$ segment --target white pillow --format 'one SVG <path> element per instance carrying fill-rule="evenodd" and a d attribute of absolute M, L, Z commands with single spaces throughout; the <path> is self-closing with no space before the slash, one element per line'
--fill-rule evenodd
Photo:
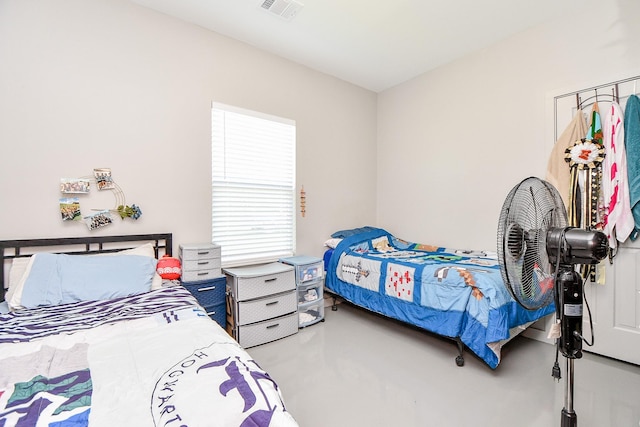
<path fill-rule="evenodd" d="M 9 289 L 5 296 L 5 300 L 11 310 L 16 309 L 21 307 L 21 301 L 24 284 L 24 282 L 30 271 L 33 260 L 33 256 L 26 258 L 14 258 L 10 272 Z M 16 271 L 14 273 L 14 266 L 16 267 Z"/>
<path fill-rule="evenodd" d="M 10 308 L 18 310 L 21 306 L 21 300 L 25 281 L 29 274 L 33 256 L 29 257 L 13 259 L 9 276 L 9 287 L 7 292 L 5 298 Z M 151 242 L 137 247 L 116 252 L 90 255 L 91 256 L 130 255 L 134 255 L 147 256 L 155 259 L 155 251 Z M 162 279 L 156 271 L 152 281 L 151 290 L 162 288 Z"/>
<path fill-rule="evenodd" d="M 326 246 L 330 248 L 335 249 L 336 247 L 342 240 L 341 238 L 331 238 L 327 240 L 326 240 L 324 244 L 324 246 Z"/>
<path fill-rule="evenodd" d="M 17 285 L 23 276 L 25 272 L 30 261 L 30 257 L 23 258 L 13 258 L 9 273 L 8 284 L 8 290 Z"/>
<path fill-rule="evenodd" d="M 146 243 L 146 244 L 133 248 L 119 251 L 115 252 L 105 253 L 100 253 L 94 255 L 99 256 L 122 255 L 138 255 L 147 256 L 155 258 L 155 254 L 152 243 Z"/>

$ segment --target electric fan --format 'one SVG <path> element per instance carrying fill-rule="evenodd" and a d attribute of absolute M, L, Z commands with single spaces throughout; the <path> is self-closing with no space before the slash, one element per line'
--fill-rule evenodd
<path fill-rule="evenodd" d="M 576 264 L 596 264 L 608 255 L 608 245 L 606 236 L 603 232 L 567 227 L 567 214 L 562 200 L 557 190 L 549 182 L 530 176 L 511 189 L 505 200 L 499 218 L 497 242 L 498 257 L 502 275 L 505 285 L 517 303 L 530 310 L 535 310 L 554 302 L 560 327 L 559 349 L 567 360 L 567 370 L 564 407 L 562 411 L 561 427 L 577 427 L 577 417 L 573 409 L 573 360 L 582 357 L 583 278 L 575 271 Z"/>

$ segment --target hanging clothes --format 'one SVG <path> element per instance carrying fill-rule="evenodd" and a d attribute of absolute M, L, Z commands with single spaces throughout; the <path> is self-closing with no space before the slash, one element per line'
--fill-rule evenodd
<path fill-rule="evenodd" d="M 568 209 L 569 225 L 571 226 L 593 230 L 602 230 L 605 211 L 601 189 L 602 173 L 602 164 L 605 154 L 602 129 L 597 101 L 593 106 L 590 116 L 591 120 L 586 135 L 566 150 L 565 160 L 570 164 L 570 197 Z M 590 277 L 591 282 L 596 282 L 596 270 L 594 265 L 581 265 L 581 271 L 584 278 Z"/>
<path fill-rule="evenodd" d="M 634 229 L 630 235 L 631 240 L 636 240 L 640 231 L 640 99 L 635 95 L 631 95 L 628 99 L 626 104 L 624 121 L 625 139 L 625 144 L 627 156 L 627 170 L 631 210 L 634 220 Z"/>
<path fill-rule="evenodd" d="M 565 205 L 568 209 L 569 204 L 570 184 L 570 169 L 564 160 L 566 150 L 587 133 L 587 123 L 583 111 L 578 108 L 572 120 L 567 127 L 562 133 L 556 142 L 549 158 L 547 168 L 545 179 L 550 183 L 558 190 Z"/>
<path fill-rule="evenodd" d="M 565 150 L 565 160 L 570 164 L 570 188 L 568 209 L 569 225 L 577 227 L 591 229 L 602 229 L 602 219 L 604 215 L 604 206 L 600 190 L 602 173 L 602 162 L 605 155 L 603 143 L 603 137 L 598 104 L 594 103 L 590 116 L 591 120 L 585 136 Z"/>
<path fill-rule="evenodd" d="M 607 235 L 610 248 L 617 249 L 619 242 L 623 242 L 628 238 L 634 227 L 634 222 L 630 206 L 629 191 L 627 176 L 627 160 L 624 141 L 625 137 L 622 109 L 618 103 L 612 102 L 604 117 L 603 138 L 605 153 L 602 169 L 603 170 L 602 189 L 605 206 L 604 226 L 603 230 Z"/>

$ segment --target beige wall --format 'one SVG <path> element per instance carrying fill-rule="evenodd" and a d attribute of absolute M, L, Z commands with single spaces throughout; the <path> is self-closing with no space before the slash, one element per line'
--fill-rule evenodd
<path fill-rule="evenodd" d="M 297 218 L 297 245 L 299 254 L 322 255 L 322 242 L 337 228 L 375 223 L 375 169 L 368 166 L 376 163 L 376 94 L 253 48 L 249 46 L 123 0 L 0 0 L 0 141 L 2 145 L 0 169 L 0 239 L 39 237 L 80 236 L 91 234 L 83 224 L 62 222 L 58 212 L 59 178 L 75 178 L 91 174 L 94 167 L 110 167 L 128 202 L 140 205 L 144 214 L 138 222 L 128 219 L 92 233 L 97 235 L 173 231 L 177 243 L 209 241 L 211 237 L 210 212 L 210 104 L 216 101 L 292 119 L 297 122 L 297 189 L 303 184 L 307 195 L 307 216 Z M 92 208 L 112 208 L 116 202 L 112 194 L 96 192 L 80 199 L 84 214 Z M 348 175 L 349 186 L 341 186 Z"/>
<path fill-rule="evenodd" d="M 532 175 L 544 177 L 548 155 L 553 144 L 553 97 L 568 92 L 640 74 L 640 3 L 636 0 L 604 0 L 594 8 L 575 13 L 552 23 L 534 28 L 379 94 L 378 103 L 378 171 L 377 222 L 399 236 L 425 243 L 461 248 L 495 250 L 497 221 L 504 198 L 510 189 L 522 179 Z"/>
<path fill-rule="evenodd" d="M 207 241 L 210 237 L 210 102 L 215 101 L 294 119 L 298 130 L 298 189 L 303 184 L 307 194 L 307 218 L 297 217 L 298 254 L 321 255 L 323 241 L 334 229 L 375 224 L 408 239 L 449 246 L 483 249 L 494 249 L 497 219 L 505 194 L 521 179 L 530 175 L 543 176 L 552 141 L 552 96 L 640 73 L 640 24 L 640 3 L 635 0 L 603 0 L 599 6 L 532 29 L 379 94 L 371 92 L 124 0 L 0 0 L 0 142 L 3 151 L 0 166 L 0 239 L 89 235 L 84 225 L 63 222 L 58 218 L 59 178 L 89 175 L 94 167 L 110 167 L 128 202 L 141 205 L 144 215 L 138 222 L 126 220 L 92 234 L 115 234 L 174 231 L 177 243 Z M 113 195 L 95 192 L 82 204 L 85 209 L 114 206 Z"/>

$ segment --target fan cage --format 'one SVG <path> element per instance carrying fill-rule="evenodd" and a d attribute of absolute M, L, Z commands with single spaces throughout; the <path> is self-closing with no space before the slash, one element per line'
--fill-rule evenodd
<path fill-rule="evenodd" d="M 533 310 L 546 306 L 553 300 L 553 294 L 555 266 L 551 262 L 546 250 L 547 232 L 553 228 L 564 228 L 567 224 L 566 208 L 558 192 L 550 183 L 534 177 L 530 177 L 517 184 L 507 195 L 500 214 L 497 239 L 499 260 L 502 277 L 508 290 L 516 301 L 525 308 Z"/>

